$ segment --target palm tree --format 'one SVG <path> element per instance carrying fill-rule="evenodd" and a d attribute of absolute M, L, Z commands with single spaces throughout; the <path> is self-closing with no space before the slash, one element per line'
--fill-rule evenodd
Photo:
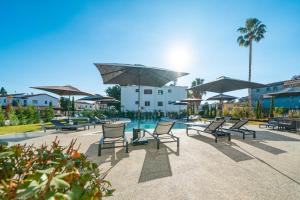
<path fill-rule="evenodd" d="M 189 95 L 189 97 L 199 98 L 201 99 L 203 95 L 207 94 L 206 93 L 205 91 L 197 93 L 198 92 L 192 91 L 192 94 Z M 203 84 L 204 83 L 204 79 L 198 78 L 196 78 L 193 82 L 192 80 L 191 87 L 192 87 Z"/>
<path fill-rule="evenodd" d="M 245 23 L 245 27 L 241 27 L 236 30 L 242 34 L 237 38 L 238 45 L 244 47 L 249 47 L 249 69 L 248 80 L 251 81 L 252 63 L 252 43 L 253 41 L 258 42 L 262 39 L 264 38 L 264 34 L 266 33 L 266 25 L 262 24 L 261 21 L 255 18 L 248 18 Z M 249 99 L 250 107 L 251 105 L 251 93 L 250 89 L 248 91 Z"/>

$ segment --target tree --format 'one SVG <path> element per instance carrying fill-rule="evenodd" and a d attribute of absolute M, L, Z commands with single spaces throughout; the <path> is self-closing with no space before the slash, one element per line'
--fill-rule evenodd
<path fill-rule="evenodd" d="M 0 126 L 3 126 L 4 125 L 5 117 L 5 113 L 1 106 L 0 107 Z"/>
<path fill-rule="evenodd" d="M 18 125 L 19 123 L 19 121 L 14 109 L 12 106 L 9 106 L 8 112 L 7 113 L 7 117 L 10 122 L 10 125 Z"/>
<path fill-rule="evenodd" d="M 41 116 L 44 122 L 48 122 L 52 120 L 54 117 L 54 110 L 52 106 L 49 106 L 49 107 L 42 111 Z"/>
<path fill-rule="evenodd" d="M 109 96 L 115 98 L 115 99 L 120 101 L 121 99 L 121 87 L 119 85 L 115 85 L 111 87 L 108 87 L 105 91 L 108 97 Z M 119 112 L 120 110 L 120 103 L 116 103 L 112 104 L 108 104 L 108 106 L 113 106 L 111 105 L 115 106 L 115 107 Z"/>
<path fill-rule="evenodd" d="M 255 18 L 248 18 L 245 23 L 245 27 L 241 27 L 236 30 L 240 33 L 242 34 L 237 38 L 238 45 L 244 47 L 249 47 L 249 67 L 248 80 L 251 81 L 252 65 L 252 43 L 253 41 L 258 42 L 262 39 L 264 38 L 264 34 L 266 33 L 266 25 L 262 24 L 261 21 Z M 248 90 L 249 96 L 249 102 L 251 106 L 251 91 L 250 89 Z"/>
<path fill-rule="evenodd" d="M 201 99 L 203 95 L 207 94 L 206 93 L 205 91 L 199 92 L 195 92 L 197 91 L 192 90 L 192 93 L 190 93 L 189 97 L 199 98 Z M 205 80 L 200 78 L 196 78 L 196 79 L 192 81 L 191 86 L 192 87 L 193 87 L 203 84 Z"/>
<path fill-rule="evenodd" d="M 4 87 L 1 87 L 0 91 L 0 95 L 3 95 L 1 96 L 7 95 L 7 92 Z"/>
<path fill-rule="evenodd" d="M 60 106 L 62 111 L 65 112 L 65 115 L 67 110 L 68 112 L 68 108 L 70 104 L 70 100 L 67 98 L 61 97 L 60 100 Z"/>

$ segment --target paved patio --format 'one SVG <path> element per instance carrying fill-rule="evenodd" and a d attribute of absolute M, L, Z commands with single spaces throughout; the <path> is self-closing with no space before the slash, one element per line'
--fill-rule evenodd
<path fill-rule="evenodd" d="M 300 135 L 298 134 L 259 129 L 255 126 L 248 126 L 250 128 L 258 131 L 256 140 L 249 136 L 243 141 L 241 136 L 233 136 L 231 142 L 221 138 L 218 143 L 214 143 L 212 136 L 205 134 L 199 136 L 193 131 L 188 137 L 183 129 L 174 130 L 175 135 L 180 136 L 180 149 L 176 148 L 176 143 L 163 144 L 157 151 L 155 143 L 152 139 L 148 145 L 129 147 L 128 155 L 123 148 L 109 149 L 103 150 L 103 156 L 98 157 L 97 152 L 100 128 L 91 128 L 90 130 L 72 133 L 55 133 L 18 142 L 23 143 L 33 143 L 37 145 L 51 141 L 58 135 L 62 144 L 68 144 L 72 138 L 77 138 L 81 145 L 80 150 L 86 154 L 90 159 L 99 164 L 103 172 L 107 174 L 106 179 L 110 180 L 116 191 L 111 199 L 236 199 L 300 199 Z"/>

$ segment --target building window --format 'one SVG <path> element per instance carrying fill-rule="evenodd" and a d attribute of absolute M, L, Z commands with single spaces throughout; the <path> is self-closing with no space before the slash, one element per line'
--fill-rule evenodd
<path fill-rule="evenodd" d="M 53 104 L 51 100 L 49 103 L 49 106 L 53 106 Z"/>
<path fill-rule="evenodd" d="M 49 104 L 47 103 L 49 102 L 45 101 L 45 105 Z"/>
<path fill-rule="evenodd" d="M 158 95 L 163 95 L 163 90 L 158 90 Z"/>
<path fill-rule="evenodd" d="M 24 106 L 27 106 L 27 100 L 24 100 L 23 102 Z"/>
<path fill-rule="evenodd" d="M 277 86 L 273 87 L 273 91 L 277 91 L 279 89 L 276 87 Z"/>
<path fill-rule="evenodd" d="M 150 106 L 150 101 L 145 101 L 145 106 Z"/>
<path fill-rule="evenodd" d="M 271 88 L 269 87 L 267 87 L 266 91 L 269 92 L 271 91 Z"/>
<path fill-rule="evenodd" d="M 157 102 L 157 105 L 161 107 L 162 105 L 163 107 L 163 103 L 164 102 L 161 101 Z"/>
<path fill-rule="evenodd" d="M 32 102 L 34 105 L 38 104 L 38 100 L 32 100 Z"/>
<path fill-rule="evenodd" d="M 139 103 L 139 101 L 135 101 L 135 104 L 138 105 Z"/>
<path fill-rule="evenodd" d="M 3 99 L 3 103 L 6 104 L 6 99 Z"/>
<path fill-rule="evenodd" d="M 139 89 L 135 89 L 135 92 L 139 92 Z"/>
<path fill-rule="evenodd" d="M 152 90 L 150 89 L 145 89 L 144 92 L 144 94 L 152 94 Z"/>
<path fill-rule="evenodd" d="M 260 91 L 260 89 L 256 89 L 256 92 L 259 93 Z"/>
<path fill-rule="evenodd" d="M 170 89 L 168 89 L 168 93 L 172 93 L 172 90 Z"/>

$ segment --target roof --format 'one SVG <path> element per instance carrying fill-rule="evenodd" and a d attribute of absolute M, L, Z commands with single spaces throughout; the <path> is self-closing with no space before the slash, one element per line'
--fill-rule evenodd
<path fill-rule="evenodd" d="M 45 93 L 39 93 L 41 94 L 37 94 L 25 95 L 20 98 L 27 98 L 31 97 L 40 96 L 44 95 L 49 96 L 53 98 L 58 99 L 58 98 Z"/>
<path fill-rule="evenodd" d="M 94 103 L 92 103 L 81 101 L 75 101 L 75 103 L 81 104 L 94 105 Z"/>
<path fill-rule="evenodd" d="M 13 96 L 11 97 L 23 95 L 26 93 L 14 93 L 16 94 L 12 94 L 0 95 L 0 97 L 2 97 Z"/>

